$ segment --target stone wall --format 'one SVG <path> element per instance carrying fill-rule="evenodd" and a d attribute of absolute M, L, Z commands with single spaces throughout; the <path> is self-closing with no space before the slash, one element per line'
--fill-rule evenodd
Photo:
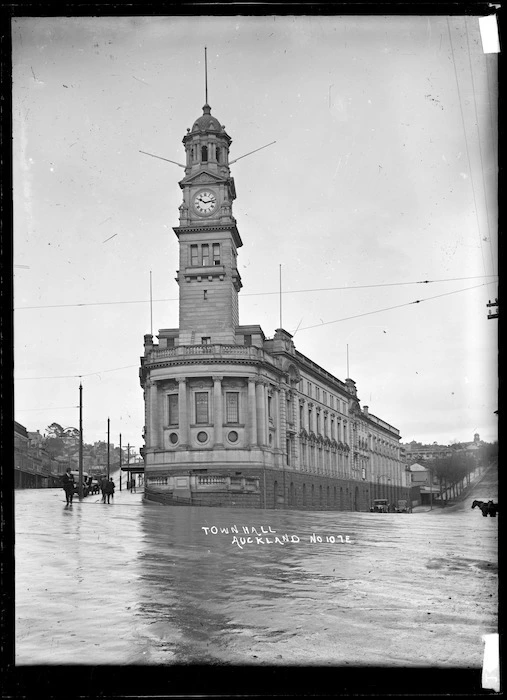
<path fill-rule="evenodd" d="M 178 489 L 172 490 L 147 483 L 145 489 L 145 498 L 169 505 L 191 505 L 250 508 L 285 509 L 316 511 L 369 511 L 374 496 L 373 485 L 366 481 L 358 481 L 328 477 L 309 473 L 268 469 L 249 468 L 241 470 L 241 476 L 259 479 L 259 491 L 236 490 L 231 488 L 217 488 L 217 486 L 182 491 L 178 494 Z M 220 475 L 235 476 L 238 472 L 221 469 Z M 407 497 L 400 491 L 396 498 Z M 219 473 L 209 470 L 206 475 Z"/>

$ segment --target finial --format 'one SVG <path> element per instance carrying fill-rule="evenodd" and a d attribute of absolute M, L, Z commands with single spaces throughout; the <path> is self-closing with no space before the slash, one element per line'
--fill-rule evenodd
<path fill-rule="evenodd" d="M 207 47 L 205 47 L 205 103 L 207 106 L 208 102 L 208 94 L 207 75 Z"/>

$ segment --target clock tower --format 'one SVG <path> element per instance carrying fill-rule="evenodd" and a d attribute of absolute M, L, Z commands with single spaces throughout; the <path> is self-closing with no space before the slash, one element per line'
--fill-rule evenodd
<path fill-rule="evenodd" d="M 235 344 L 235 331 L 239 324 L 238 293 L 242 285 L 237 266 L 237 250 L 242 243 L 232 212 L 232 203 L 236 196 L 234 182 L 229 170 L 229 148 L 232 141 L 224 127 L 211 113 L 210 105 L 204 104 L 203 115 L 196 120 L 183 139 L 186 153 L 185 177 L 179 182 L 183 195 L 178 226 L 173 229 L 179 240 L 180 256 L 176 281 L 179 285 L 179 345 L 210 344 Z"/>

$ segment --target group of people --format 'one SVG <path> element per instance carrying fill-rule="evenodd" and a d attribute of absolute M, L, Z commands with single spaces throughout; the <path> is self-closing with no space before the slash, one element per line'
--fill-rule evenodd
<path fill-rule="evenodd" d="M 62 478 L 62 484 L 66 497 L 66 505 L 72 505 L 72 503 L 76 485 L 74 476 L 71 472 L 70 466 L 64 474 Z M 103 476 L 100 482 L 100 488 L 102 495 L 102 503 L 110 503 L 112 498 L 114 498 L 115 485 L 113 479 L 106 476 Z"/>
<path fill-rule="evenodd" d="M 105 475 L 100 482 L 100 487 L 102 495 L 102 503 L 110 503 L 112 498 L 114 498 L 115 485 L 112 478 L 108 479 Z"/>

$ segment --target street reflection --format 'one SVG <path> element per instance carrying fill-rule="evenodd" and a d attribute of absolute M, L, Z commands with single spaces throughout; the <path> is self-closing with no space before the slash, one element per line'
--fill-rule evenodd
<path fill-rule="evenodd" d="M 496 612 L 497 605 L 496 550 L 498 520 L 480 517 L 467 506 L 449 513 L 401 515 L 397 514 L 267 511 L 159 506 L 142 502 L 140 495 L 120 493 L 112 506 L 91 497 L 66 509 L 61 491 L 16 492 L 16 663 L 155 664 L 305 664 L 481 665 L 483 649 L 481 635 L 497 631 Z"/>

